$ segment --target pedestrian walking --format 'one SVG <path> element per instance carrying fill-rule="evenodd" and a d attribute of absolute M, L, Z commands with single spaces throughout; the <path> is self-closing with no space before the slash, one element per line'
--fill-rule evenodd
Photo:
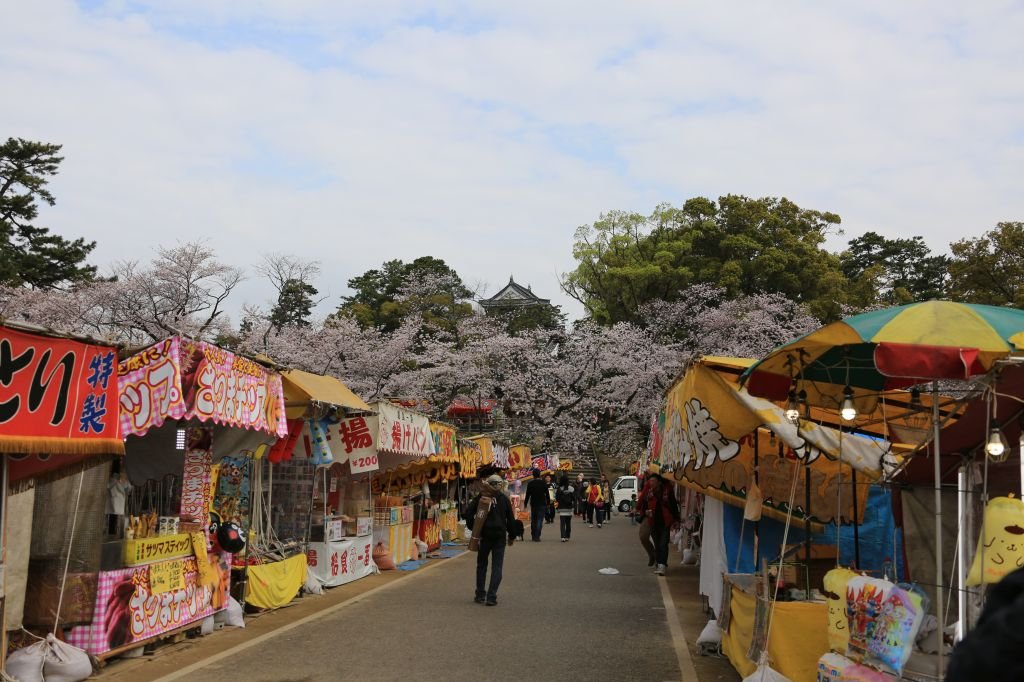
<path fill-rule="evenodd" d="M 466 521 L 473 524 L 473 536 L 470 542 L 470 550 L 476 548 L 477 554 L 476 580 L 474 602 L 492 606 L 497 604 L 497 592 L 502 580 L 503 562 L 506 546 L 512 545 L 514 538 L 511 533 L 514 517 L 511 502 L 504 493 L 504 480 L 495 473 L 486 480 L 482 492 L 472 499 L 467 508 Z M 488 560 L 490 560 L 490 580 L 487 584 Z"/>
<path fill-rule="evenodd" d="M 540 541 L 549 499 L 548 485 L 541 479 L 541 471 L 536 467 L 532 471 L 532 480 L 527 484 L 525 497 L 523 503 L 524 507 L 529 507 L 531 515 L 531 538 L 535 543 Z"/>
<path fill-rule="evenodd" d="M 640 525 L 638 536 L 641 544 L 648 556 L 648 567 L 655 567 L 657 557 L 654 545 L 651 540 L 652 520 L 647 517 L 641 505 L 641 501 L 651 494 L 654 487 L 661 485 L 658 479 L 660 472 L 660 466 L 652 464 L 645 475 L 644 482 L 639 495 L 635 500 L 633 507 L 633 515 Z"/>
<path fill-rule="evenodd" d="M 560 532 L 561 542 L 567 542 L 571 536 L 571 527 L 576 501 L 575 489 L 570 483 L 567 475 L 563 474 L 560 479 L 556 492 L 556 501 L 557 513 L 560 523 Z"/>
<path fill-rule="evenodd" d="M 649 536 L 654 548 L 655 572 L 659 575 L 665 575 L 668 559 L 669 537 L 671 527 L 681 518 L 674 490 L 674 482 L 670 473 L 659 468 L 656 474 L 650 475 L 638 501 L 638 510 L 642 513 L 645 523 L 649 523 Z"/>
<path fill-rule="evenodd" d="M 555 502 L 556 492 L 556 486 L 550 474 L 545 474 L 544 479 L 548 492 L 548 504 L 546 508 L 545 517 L 546 523 L 550 524 L 554 522 L 556 506 Z"/>
<path fill-rule="evenodd" d="M 582 473 L 578 473 L 576 479 L 574 486 L 576 500 L 575 513 L 583 519 L 585 519 L 584 507 L 585 503 L 584 489 L 586 488 L 584 474 Z"/>
<path fill-rule="evenodd" d="M 606 524 L 610 521 L 614 508 L 614 500 L 611 491 L 611 485 L 605 474 L 601 474 L 600 484 L 602 489 L 602 493 L 605 502 L 604 511 L 604 521 Z"/>
<path fill-rule="evenodd" d="M 597 527 L 601 529 L 605 504 L 602 489 L 596 478 L 592 478 L 588 490 L 588 527 L 593 527 L 594 523 L 594 518 L 596 515 Z"/>
<path fill-rule="evenodd" d="M 585 523 L 590 517 L 590 505 L 588 499 L 590 483 L 585 477 L 582 483 L 582 488 L 580 492 L 581 502 L 581 513 L 582 519 Z"/>

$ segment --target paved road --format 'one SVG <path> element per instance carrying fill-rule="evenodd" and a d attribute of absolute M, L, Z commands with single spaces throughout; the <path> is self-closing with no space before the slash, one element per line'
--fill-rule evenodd
<path fill-rule="evenodd" d="M 664 681 L 681 679 L 658 583 L 636 541 L 635 527 L 620 515 L 603 529 L 587 528 L 575 518 L 572 541 L 559 543 L 557 525 L 546 525 L 541 543 L 518 542 L 506 552 L 504 579 L 495 608 L 472 602 L 476 555 L 463 555 L 368 595 L 324 618 L 306 623 L 188 675 L 192 679 L 251 682 L 365 680 L 572 680 L 579 679 Z M 597 570 L 607 566 L 619 569 L 620 575 L 604 576 Z"/>

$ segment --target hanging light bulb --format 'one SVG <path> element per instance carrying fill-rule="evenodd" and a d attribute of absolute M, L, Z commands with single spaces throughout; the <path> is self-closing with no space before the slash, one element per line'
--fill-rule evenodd
<path fill-rule="evenodd" d="M 797 401 L 795 390 L 789 393 L 789 400 L 787 408 L 785 411 L 785 416 L 787 420 L 794 424 L 798 422 L 800 416 L 799 405 Z"/>
<path fill-rule="evenodd" d="M 993 421 L 988 440 L 985 446 L 985 451 L 990 460 L 994 462 L 1002 462 L 1006 460 L 1009 454 L 1009 449 L 1006 440 L 1001 431 L 998 422 Z"/>
<path fill-rule="evenodd" d="M 853 401 L 853 395 L 851 387 L 848 384 L 844 389 L 844 396 L 841 407 L 840 414 L 841 418 L 845 421 L 853 421 L 857 416 L 857 411 Z"/>

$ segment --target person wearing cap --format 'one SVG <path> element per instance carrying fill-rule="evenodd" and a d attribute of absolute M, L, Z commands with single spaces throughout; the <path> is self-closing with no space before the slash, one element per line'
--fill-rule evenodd
<path fill-rule="evenodd" d="M 501 476 L 495 474 L 486 479 L 482 492 L 474 497 L 468 505 L 466 515 L 467 523 L 474 521 L 482 504 L 490 507 L 480 527 L 477 552 L 476 584 L 474 602 L 493 606 L 497 604 L 497 592 L 502 580 L 504 553 L 506 546 L 514 544 L 511 532 L 514 525 L 514 515 L 511 503 L 503 491 L 505 483 Z M 488 559 L 490 562 L 490 582 L 487 582 Z M 478 535 L 475 527 L 473 535 Z"/>
<path fill-rule="evenodd" d="M 653 464 L 649 471 L 648 478 L 637 502 L 637 512 L 643 520 L 641 531 L 641 541 L 644 541 L 644 526 L 648 528 L 650 541 L 653 546 L 654 556 L 650 557 L 651 551 L 645 543 L 649 556 L 655 567 L 655 574 L 665 575 L 668 557 L 670 528 L 680 519 L 680 513 L 674 490 L 674 479 L 670 471 L 666 471 Z"/>
<path fill-rule="evenodd" d="M 541 478 L 541 472 L 539 468 L 533 468 L 532 473 L 533 478 L 526 487 L 526 492 L 523 502 L 524 507 L 529 506 L 531 515 L 531 540 L 538 543 L 541 539 L 541 534 L 545 520 L 549 497 L 548 485 Z"/>

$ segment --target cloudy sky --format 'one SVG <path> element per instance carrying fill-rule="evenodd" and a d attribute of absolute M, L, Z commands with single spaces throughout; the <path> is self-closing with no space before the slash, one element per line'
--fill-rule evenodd
<path fill-rule="evenodd" d="M 156 245 L 205 237 L 226 262 L 249 267 L 271 250 L 321 260 L 324 270 L 318 285 L 337 302 L 347 279 L 392 258 L 441 257 L 471 283 L 484 283 L 492 294 L 512 275 L 577 316 L 581 310 L 558 291 L 557 275 L 571 269 L 573 230 L 611 208 L 649 212 L 655 204 L 728 193 L 785 196 L 806 207 L 838 212 L 848 239 L 870 229 L 892 236 L 922 234 L 934 251 L 945 251 L 950 240 L 980 234 L 1001 220 L 1024 220 L 1024 10 L 1019 2 L 853 2 L 609 2 L 590 0 L 423 2 L 416 0 L 133 0 L 88 1 L 34 0 L 8 3 L 0 27 L 0 135 L 62 143 L 66 159 L 54 184 L 59 206 L 44 211 L 42 222 L 61 234 L 98 240 L 94 262 L 148 257 Z M 253 274 L 236 301 L 266 302 L 271 289 Z"/>

